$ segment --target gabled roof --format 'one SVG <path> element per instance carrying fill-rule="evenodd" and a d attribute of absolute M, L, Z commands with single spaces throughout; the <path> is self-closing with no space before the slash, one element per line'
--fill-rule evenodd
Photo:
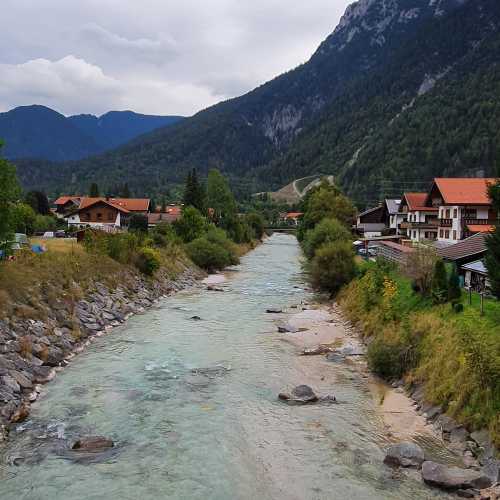
<path fill-rule="evenodd" d="M 479 233 L 452 245 L 438 250 L 439 256 L 447 260 L 453 261 L 476 255 L 484 254 L 487 250 L 486 245 L 486 239 L 487 235 L 483 233 Z"/>
<path fill-rule="evenodd" d="M 388 211 L 390 215 L 393 215 L 398 213 L 401 202 L 401 199 L 386 199 L 385 202 Z"/>
<path fill-rule="evenodd" d="M 83 198 L 78 211 L 79 212 L 84 211 L 97 204 L 102 203 L 116 209 L 122 213 L 131 213 L 127 209 L 114 202 L 112 199 L 100 198 Z"/>
<path fill-rule="evenodd" d="M 425 207 L 428 195 L 427 193 L 418 193 L 412 192 L 410 193 L 404 193 L 404 199 L 406 202 L 409 211 L 438 211 L 438 207 L 430 207 L 426 206 Z M 403 200 L 402 204 L 405 202 Z"/>
<path fill-rule="evenodd" d="M 79 203 L 82 198 L 81 196 L 61 196 L 53 203 L 56 205 L 63 205 L 67 203 L 68 201 L 72 201 L 76 203 Z"/>
<path fill-rule="evenodd" d="M 382 205 L 378 205 L 378 206 L 368 209 L 358 215 L 358 217 L 362 217 L 369 214 L 380 210 L 384 208 L 383 207 Z"/>
<path fill-rule="evenodd" d="M 290 212 L 285 215 L 285 218 L 292 219 L 298 218 L 303 216 L 305 214 L 301 212 Z"/>
<path fill-rule="evenodd" d="M 149 199 L 116 198 L 108 198 L 102 197 L 94 198 L 86 197 L 82 199 L 80 206 L 80 210 L 87 208 L 92 205 L 100 201 L 107 203 L 107 204 L 116 208 L 121 209 L 127 212 L 147 212 L 149 208 L 150 203 Z"/>
<path fill-rule="evenodd" d="M 444 204 L 453 205 L 471 204 L 478 205 L 487 205 L 491 204 L 488 193 L 488 189 L 489 185 L 494 184 L 499 179 L 489 178 L 436 178 L 433 185 L 440 191 Z"/>
<path fill-rule="evenodd" d="M 461 266 L 462 269 L 471 271 L 476 272 L 483 275 L 488 275 L 488 271 L 483 260 L 479 260 Z"/>

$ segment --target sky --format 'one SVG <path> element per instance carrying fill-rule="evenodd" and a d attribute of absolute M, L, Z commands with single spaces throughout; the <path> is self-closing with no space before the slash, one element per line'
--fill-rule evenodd
<path fill-rule="evenodd" d="M 308 60 L 318 46 L 334 29 L 350 0 L 35 0 L 2 0 L 2 42 L 0 46 L 0 112 L 22 105 L 44 104 L 66 115 L 82 113 L 102 114 L 107 111 L 129 109 L 141 113 L 167 115 L 190 115 L 222 100 L 237 96 Z"/>

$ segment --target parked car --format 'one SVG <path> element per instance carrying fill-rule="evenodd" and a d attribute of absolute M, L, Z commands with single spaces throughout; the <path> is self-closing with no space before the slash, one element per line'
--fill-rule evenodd
<path fill-rule="evenodd" d="M 55 237 L 58 238 L 65 238 L 66 236 L 66 232 L 63 230 L 57 230 L 55 233 Z"/>
<path fill-rule="evenodd" d="M 48 231 L 43 234 L 43 238 L 54 238 L 55 236 L 54 232 L 52 231 Z"/>

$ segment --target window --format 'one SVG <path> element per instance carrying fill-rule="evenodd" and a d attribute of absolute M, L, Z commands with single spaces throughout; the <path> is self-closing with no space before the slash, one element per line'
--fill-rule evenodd
<path fill-rule="evenodd" d="M 453 230 L 453 239 L 456 240 L 457 238 L 457 231 L 455 230 Z"/>
<path fill-rule="evenodd" d="M 445 238 L 448 239 L 449 239 L 450 235 L 450 231 L 448 230 L 446 230 L 445 233 Z"/>
<path fill-rule="evenodd" d="M 453 211 L 453 218 L 456 219 L 458 218 L 458 209 L 455 208 Z"/>
<path fill-rule="evenodd" d="M 97 218 L 98 220 L 102 220 L 102 213 L 97 213 Z"/>
<path fill-rule="evenodd" d="M 444 237 L 444 233 L 443 229 L 440 229 L 439 233 L 439 237 L 442 238 Z"/>
<path fill-rule="evenodd" d="M 445 217 L 446 219 L 450 219 L 450 213 L 451 215 L 450 209 L 446 209 L 446 213 Z"/>
<path fill-rule="evenodd" d="M 109 211 L 111 212 L 108 212 L 108 221 L 113 221 L 115 220 L 115 216 L 113 212 Z"/>
<path fill-rule="evenodd" d="M 416 239 L 417 239 L 417 231 L 413 231 L 413 238 Z"/>

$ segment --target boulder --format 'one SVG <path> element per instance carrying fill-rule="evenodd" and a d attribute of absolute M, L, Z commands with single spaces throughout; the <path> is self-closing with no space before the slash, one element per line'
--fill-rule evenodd
<path fill-rule="evenodd" d="M 271 314 L 281 314 L 283 312 L 282 309 L 274 308 L 270 308 L 266 310 L 266 313 Z"/>
<path fill-rule="evenodd" d="M 287 323 L 278 326 L 278 332 L 281 333 L 296 333 L 300 330 L 299 329 Z"/>
<path fill-rule="evenodd" d="M 305 385 L 301 385 L 296 387 L 289 393 L 283 392 L 279 394 L 279 399 L 290 402 L 290 403 L 305 404 L 316 402 L 318 401 L 318 396 L 314 392 L 311 387 Z"/>
<path fill-rule="evenodd" d="M 492 458 L 487 461 L 482 469 L 482 471 L 485 475 L 489 477 L 494 484 L 499 483 L 500 485 L 500 460 Z"/>
<path fill-rule="evenodd" d="M 109 449 L 114 447 L 114 443 L 111 439 L 101 436 L 90 436 L 86 437 L 83 437 L 79 439 L 72 444 L 71 449 L 76 451 L 93 452 L 100 452 L 104 450 Z"/>
<path fill-rule="evenodd" d="M 30 410 L 29 405 L 25 403 L 23 403 L 13 414 L 9 420 L 13 423 L 17 423 L 22 422 L 29 416 Z"/>
<path fill-rule="evenodd" d="M 403 442 L 390 446 L 386 451 L 386 455 L 384 461 L 385 464 L 392 466 L 411 467 L 420 468 L 425 459 L 423 449 L 416 444 L 411 442 Z"/>
<path fill-rule="evenodd" d="M 307 356 L 313 356 L 326 354 L 331 352 L 331 348 L 325 345 L 320 345 L 318 346 L 304 349 L 302 353 L 302 355 Z"/>
<path fill-rule="evenodd" d="M 199 316 L 193 316 L 189 319 L 196 321 L 200 321 L 203 319 Z"/>
<path fill-rule="evenodd" d="M 476 471 L 471 469 L 464 469 L 456 467 L 450 467 L 430 461 L 425 461 L 422 465 L 422 478 L 427 484 L 447 490 L 465 490 L 475 488 L 481 489 L 488 488 L 492 485 L 492 481 L 487 475 L 480 471 Z"/>

